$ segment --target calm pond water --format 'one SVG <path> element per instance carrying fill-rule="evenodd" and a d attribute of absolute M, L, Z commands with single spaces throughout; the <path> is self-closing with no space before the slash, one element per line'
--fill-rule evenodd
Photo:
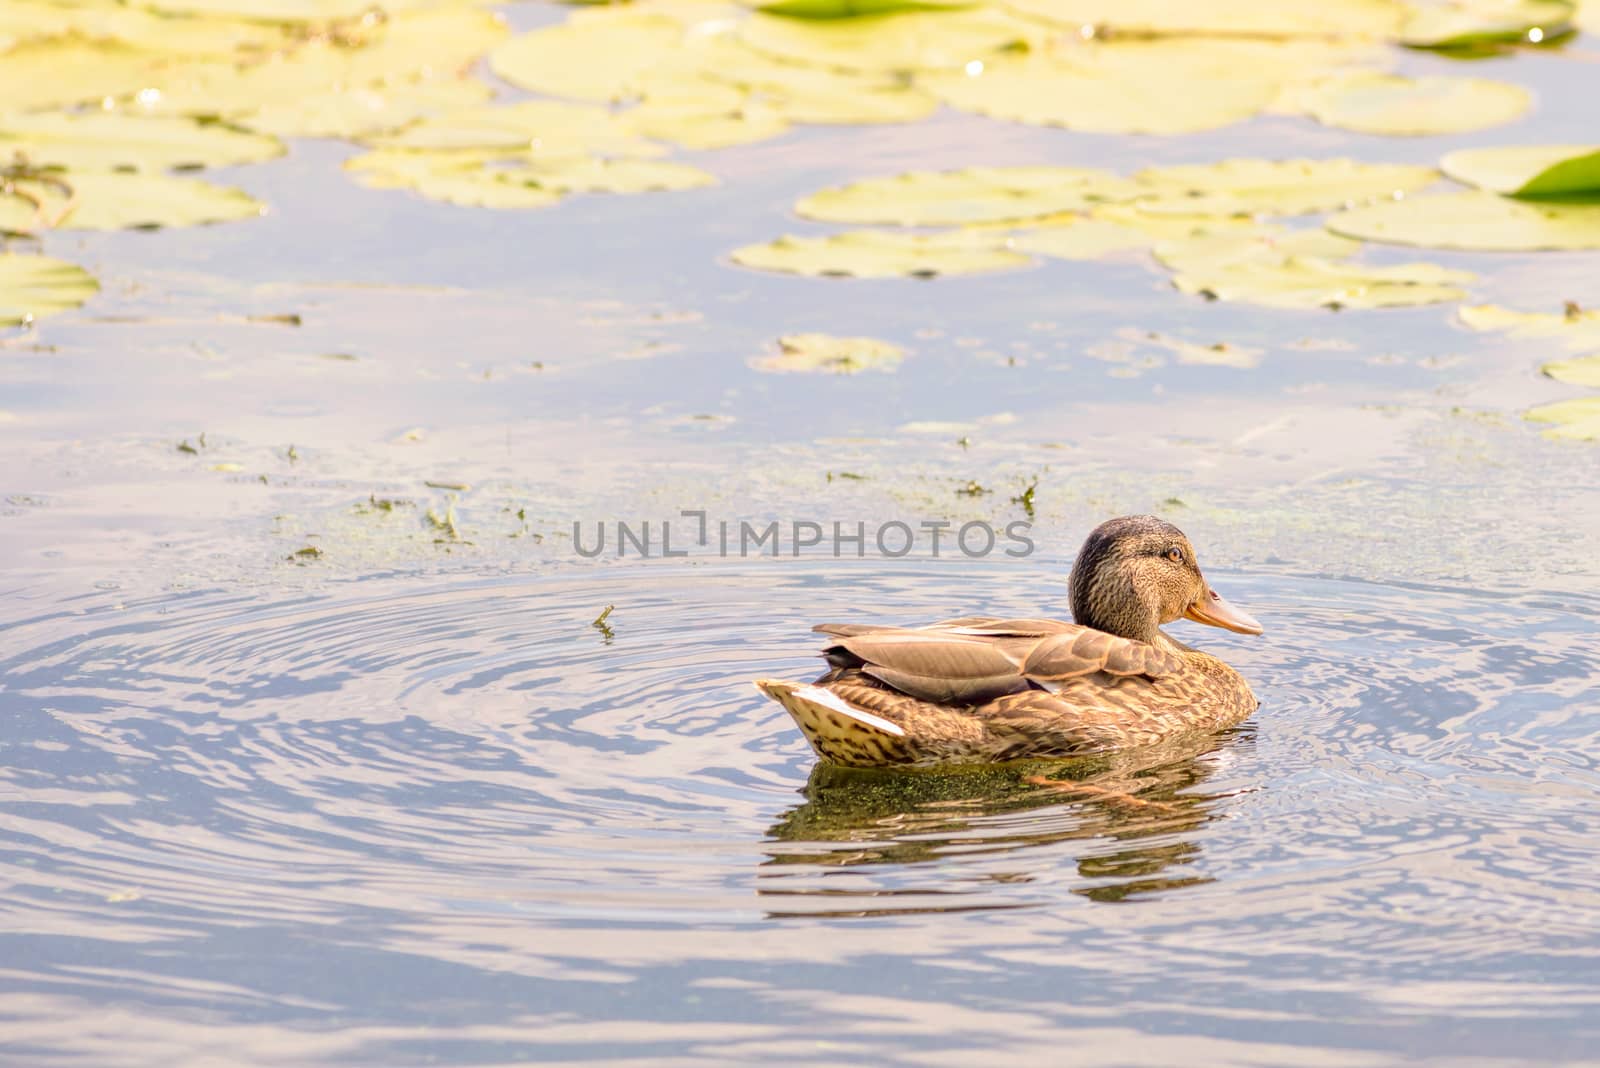
<path fill-rule="evenodd" d="M 264 220 L 195 230 L 51 236 L 46 250 L 90 266 L 105 293 L 0 350 L 0 1062 L 19 1065 L 670 1063 L 971 1064 L 996 1053 L 1039 1063 L 1309 1065 L 1600 1064 L 1600 448 L 1542 439 L 1517 413 L 1577 391 L 1537 375 L 1548 347 L 1460 329 L 1449 306 L 1332 314 L 1256 309 L 1180 297 L 1141 255 L 967 280 L 864 282 L 762 276 L 727 265 L 729 248 L 796 228 L 792 199 L 829 182 L 920 167 L 1049 162 L 1113 167 L 1299 154 L 1426 162 L 1466 145 L 1592 139 L 1593 45 L 1581 37 L 1568 53 L 1484 60 L 1469 71 L 1534 87 L 1539 109 L 1511 131 L 1420 139 L 1369 138 L 1279 116 L 1172 139 L 1092 136 L 946 114 L 912 128 L 810 129 L 767 144 L 694 156 L 725 184 L 675 195 L 582 199 L 527 214 L 462 209 L 354 186 L 337 169 L 351 146 L 301 140 L 284 159 L 224 174 L 273 207 Z M 1263 709 L 1237 731 L 1202 742 L 1094 761 L 927 773 L 827 773 L 752 677 L 813 675 L 812 621 L 1063 612 L 1071 552 L 1095 522 L 1129 511 L 1160 511 L 1191 534 L 1215 584 L 1266 624 L 1259 639 L 1177 626 L 1249 676 Z M 571 524 L 679 521 L 681 508 L 732 521 L 1019 521 L 1034 485 L 1032 557 L 581 559 Z M 1528 308 L 1600 304 L 1600 254 L 1422 255 L 1480 273 L 1472 298 Z M 773 376 L 748 366 L 779 335 L 810 330 L 887 338 L 912 350 L 894 375 Z M 1184 365 L 1151 334 L 1260 349 L 1254 369 Z M 1461 64 L 1407 55 L 1403 71 L 1459 74 Z M 507 9 L 519 27 L 560 17 L 536 2 Z"/>

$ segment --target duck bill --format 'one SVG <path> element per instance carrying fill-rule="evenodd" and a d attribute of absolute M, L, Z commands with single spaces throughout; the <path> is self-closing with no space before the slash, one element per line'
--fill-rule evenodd
<path fill-rule="evenodd" d="M 1263 629 L 1257 620 L 1223 598 L 1208 586 L 1205 592 L 1185 613 L 1185 618 L 1201 623 L 1226 629 L 1240 633 L 1255 635 L 1261 634 Z"/>

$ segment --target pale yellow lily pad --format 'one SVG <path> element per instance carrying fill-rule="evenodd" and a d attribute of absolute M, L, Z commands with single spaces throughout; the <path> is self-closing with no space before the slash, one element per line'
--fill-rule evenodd
<path fill-rule="evenodd" d="M 1364 71 L 1338 75 L 1321 81 L 1291 96 L 1295 106 L 1324 124 L 1363 133 L 1391 136 L 1422 136 L 1473 131 L 1507 123 L 1522 116 L 1532 104 L 1532 94 L 1520 86 L 1506 82 L 1466 77 L 1404 77 Z"/>
<path fill-rule="evenodd" d="M 1149 248 L 1153 239 L 1147 234 L 1130 226 L 1081 216 L 1056 221 L 1047 226 L 1023 231 L 1013 235 L 1012 247 L 1020 251 L 1067 260 L 1095 260 L 1118 252 Z"/>
<path fill-rule="evenodd" d="M 978 167 L 955 171 L 915 171 L 889 177 L 868 179 L 824 190 L 801 199 L 795 209 L 801 216 L 825 221 L 912 226 L 935 226 L 1024 219 L 1086 208 L 1100 202 L 1132 199 L 1139 192 L 1135 185 L 1108 172 L 1086 168 L 1025 166 L 1021 167 Z"/>
<path fill-rule="evenodd" d="M 897 72 L 959 69 L 994 56 L 1004 49 L 1047 36 L 1041 28 L 992 8 L 976 7 L 946 11 L 918 11 L 832 20 L 807 20 L 757 13 L 739 27 L 740 38 L 751 47 L 772 56 L 817 66 L 867 72 Z"/>
<path fill-rule="evenodd" d="M 373 10 L 374 4 L 369 0 L 142 0 L 142 5 L 169 14 L 226 16 L 270 22 L 322 22 L 357 19 Z M 379 9 L 391 15 L 417 9 L 438 6 L 438 0 L 385 0 Z"/>
<path fill-rule="evenodd" d="M 1572 399 L 1536 407 L 1526 412 L 1524 418 L 1536 422 L 1554 424 L 1543 433 L 1546 438 L 1591 441 L 1600 441 L 1600 395 Z"/>
<path fill-rule="evenodd" d="M 602 102 L 619 100 L 640 95 L 643 79 L 672 55 L 685 39 L 685 28 L 676 19 L 628 9 L 600 9 L 587 19 L 575 18 L 568 22 L 519 35 L 496 48 L 490 56 L 490 65 L 495 74 L 518 87 L 557 96 Z"/>
<path fill-rule="evenodd" d="M 627 194 L 666 191 L 680 191 L 717 185 L 717 179 L 708 172 L 686 164 L 667 161 L 627 159 L 596 159 L 555 161 L 531 165 L 524 171 L 512 170 L 501 175 L 502 181 L 511 175 L 524 174 L 545 188 L 566 192 Z"/>
<path fill-rule="evenodd" d="M 1345 261 L 1360 245 L 1317 230 L 1288 231 L 1264 226 L 1258 234 L 1226 233 L 1162 244 L 1155 252 L 1159 261 L 1175 271 L 1174 284 L 1180 291 L 1218 300 L 1237 301 L 1281 308 L 1366 308 L 1413 305 L 1459 300 L 1465 295 L 1460 286 L 1473 281 L 1473 275 L 1428 264 L 1411 264 L 1389 267 L 1367 267 Z"/>
<path fill-rule="evenodd" d="M 1600 388 L 1600 353 L 1567 360 L 1555 361 L 1542 365 L 1541 370 L 1545 375 L 1562 382 L 1589 387 Z"/>
<path fill-rule="evenodd" d="M 973 274 L 1018 268 L 1031 264 L 1030 258 L 1002 247 L 997 239 L 958 234 L 915 235 L 890 231 L 865 230 L 820 237 L 785 236 L 772 242 L 742 247 L 731 254 L 732 261 L 754 269 L 813 276 L 878 278 Z"/>
<path fill-rule="evenodd" d="M 1326 224 L 1332 232 L 1363 240 L 1437 248 L 1476 251 L 1507 251 L 1600 249 L 1600 204 L 1576 205 L 1517 201 L 1483 192 L 1468 192 L 1419 196 L 1344 212 L 1329 219 Z"/>
<path fill-rule="evenodd" d="M 1365 164 L 1347 158 L 1271 160 L 1241 158 L 1206 164 L 1149 168 L 1134 175 L 1135 180 L 1150 189 L 1153 199 L 1139 202 L 1139 210 L 1148 214 L 1211 215 L 1292 215 L 1319 212 L 1377 200 L 1390 200 L 1435 182 L 1439 172 L 1427 167 L 1395 164 Z"/>
<path fill-rule="evenodd" d="M 364 186 L 383 189 L 407 189 L 427 198 L 464 206 L 504 209 L 534 209 L 554 205 L 562 199 L 562 194 L 520 175 L 515 181 L 487 167 L 489 157 L 472 151 L 447 151 L 419 152 L 379 150 L 352 157 L 343 165 Z"/>
<path fill-rule="evenodd" d="M 1503 195 L 1535 198 L 1600 197 L 1600 145 L 1559 144 L 1554 145 L 1514 146 L 1461 150 L 1445 155 L 1440 164 L 1442 171 L 1457 181 Z"/>
<path fill-rule="evenodd" d="M 96 293 L 100 287 L 94 278 L 80 267 L 62 260 L 42 256 L 0 253 L 0 325 L 17 325 L 79 306 Z"/>
<path fill-rule="evenodd" d="M 33 166 L 58 166 L 78 170 L 107 170 L 123 167 L 155 172 L 174 167 L 217 166 L 262 161 L 282 154 L 285 148 L 276 138 L 185 118 L 132 116 L 120 113 L 92 112 L 77 114 L 46 113 L 0 116 L 0 159 L 20 152 Z"/>
<path fill-rule="evenodd" d="M 151 83 L 164 61 L 161 55 L 135 49 L 113 42 L 89 41 L 74 37 L 25 42 L 4 53 L 0 68 L 0 111 L 19 112 L 91 102 L 134 94 Z"/>
<path fill-rule="evenodd" d="M 779 352 L 754 358 L 748 363 L 754 369 L 771 373 L 813 373 L 854 374 L 864 372 L 893 372 L 906 357 L 903 348 L 887 342 L 867 337 L 843 337 L 817 333 L 786 335 L 778 339 Z"/>
<path fill-rule="evenodd" d="M 644 137 L 672 143 L 691 150 L 708 150 L 760 142 L 782 135 L 790 129 L 790 122 L 774 109 L 759 105 L 742 107 L 734 111 L 722 113 L 664 111 L 649 107 L 648 100 L 645 106 L 623 114 L 621 120 L 626 127 Z"/>
<path fill-rule="evenodd" d="M 1518 338 L 1554 339 L 1570 351 L 1600 350 L 1600 310 L 1585 310 L 1575 304 L 1569 304 L 1561 313 L 1522 312 L 1496 305 L 1463 306 L 1456 314 L 1464 325 L 1478 331 L 1501 331 Z"/>
<path fill-rule="evenodd" d="M 393 131 L 422 119 L 436 118 L 483 105 L 493 94 L 487 85 L 467 79 L 438 82 L 404 83 L 394 86 L 349 88 L 305 95 L 265 106 L 239 122 L 260 132 L 282 136 L 353 138 Z"/>
<path fill-rule="evenodd" d="M 241 190 L 217 185 L 198 179 L 168 175 L 118 172 L 68 172 L 53 182 L 19 181 L 15 185 L 35 196 L 43 206 L 46 223 L 60 230 L 117 230 L 133 228 L 168 228 L 239 220 L 263 215 L 266 207 Z"/>
<path fill-rule="evenodd" d="M 1346 34 L 1386 36 L 1400 28 L 1406 8 L 1392 0 L 1276 0 L 1267 4 L 1256 0 L 1209 0 L 1204 4 L 1186 0 L 1006 0 L 1006 5 L 1026 14 L 1074 29 L 1087 26 L 1139 34 L 1218 34 L 1250 36 L 1333 36 Z"/>
<path fill-rule="evenodd" d="M 424 120 L 397 132 L 365 138 L 367 144 L 381 148 L 416 150 L 525 150 L 552 156 L 602 154 L 640 157 L 661 154 L 662 150 L 634 134 L 625 122 L 603 107 L 554 101 L 530 100 L 509 105 L 474 108 Z"/>

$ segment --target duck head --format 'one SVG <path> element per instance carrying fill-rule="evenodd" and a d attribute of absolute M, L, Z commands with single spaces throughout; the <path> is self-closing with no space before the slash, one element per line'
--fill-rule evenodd
<path fill-rule="evenodd" d="M 1153 641 L 1161 625 L 1183 618 L 1247 634 L 1261 634 L 1262 628 L 1254 618 L 1227 602 L 1205 580 L 1189 540 L 1178 528 L 1156 517 L 1143 515 L 1118 517 L 1101 524 L 1087 538 L 1075 562 L 1069 583 L 1072 614 L 1077 623 L 1119 636 L 1144 641 Z"/>

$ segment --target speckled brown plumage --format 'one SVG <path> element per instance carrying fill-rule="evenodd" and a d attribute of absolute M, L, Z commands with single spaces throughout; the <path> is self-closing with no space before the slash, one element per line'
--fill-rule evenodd
<path fill-rule="evenodd" d="M 1257 701 L 1245 680 L 1222 660 L 1176 641 L 1158 628 L 1182 616 L 1247 633 L 1260 633 L 1259 624 L 1218 597 L 1205 581 L 1182 532 L 1152 516 L 1112 519 L 1091 534 L 1075 565 L 1071 584 L 1076 621 L 967 617 L 916 628 L 855 624 L 819 624 L 830 670 L 810 685 L 766 679 L 756 685 L 788 709 L 821 759 L 853 767 L 987 761 L 1079 754 L 1146 744 L 1183 732 L 1216 730 L 1237 724 L 1257 708 Z"/>

